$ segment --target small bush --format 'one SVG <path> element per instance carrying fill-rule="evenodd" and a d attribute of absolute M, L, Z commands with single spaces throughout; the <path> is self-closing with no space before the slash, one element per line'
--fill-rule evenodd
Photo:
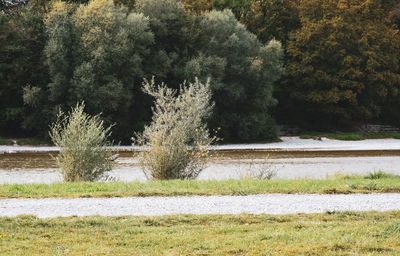
<path fill-rule="evenodd" d="M 270 180 L 276 176 L 277 175 L 277 171 L 276 170 L 271 168 L 272 167 L 268 165 L 264 165 L 259 167 L 252 173 L 252 179 L 257 180 Z"/>
<path fill-rule="evenodd" d="M 264 162 L 259 164 L 255 164 L 255 159 L 251 159 L 250 165 L 248 167 L 245 173 L 244 174 L 242 173 L 240 177 L 241 179 L 260 180 L 270 180 L 275 177 L 277 176 L 277 170 L 276 168 L 272 166 L 271 162 L 269 160 L 269 156 L 267 156 L 264 160 Z"/>
<path fill-rule="evenodd" d="M 153 78 L 150 82 L 144 80 L 143 87 L 143 91 L 155 98 L 155 105 L 153 109 L 153 116 L 151 124 L 147 126 L 142 134 L 138 134 L 133 138 L 134 144 L 142 146 L 145 150 L 139 153 L 138 158 L 139 163 L 148 179 L 159 179 L 163 180 L 174 179 L 195 179 L 204 168 L 210 156 L 209 145 L 218 138 L 210 136 L 205 124 L 205 120 L 209 115 L 213 105 L 210 103 L 211 95 L 209 83 L 203 84 L 196 79 L 195 83 L 183 84 L 180 89 L 180 94 L 176 96 L 176 91 L 167 87 L 163 82 L 161 85 L 156 86 Z"/>
<path fill-rule="evenodd" d="M 113 163 L 111 159 L 111 150 L 106 147 L 112 145 L 106 140 L 110 135 L 111 126 L 107 128 L 103 128 L 103 123 L 98 115 L 92 117 L 84 112 L 84 103 L 76 105 L 67 116 L 60 112 L 58 115 L 57 120 L 51 127 L 50 136 L 54 144 L 60 148 L 60 152 L 56 158 L 58 166 L 62 169 L 62 173 L 65 181 L 70 181 L 74 182 L 83 181 L 94 181 L 106 177 L 106 172 L 111 171 Z"/>

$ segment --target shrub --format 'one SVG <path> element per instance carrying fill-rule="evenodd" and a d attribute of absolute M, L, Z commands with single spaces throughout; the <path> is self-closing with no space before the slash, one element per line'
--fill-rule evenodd
<path fill-rule="evenodd" d="M 57 121 L 51 125 L 50 136 L 54 144 L 60 148 L 60 153 L 56 158 L 58 166 L 62 169 L 62 173 L 65 181 L 70 181 L 74 182 L 81 181 L 93 181 L 107 177 L 106 172 L 111 171 L 113 163 L 111 159 L 111 150 L 106 147 L 112 145 L 106 140 L 110 135 L 111 126 L 107 128 L 103 128 L 103 122 L 98 115 L 92 117 L 84 112 L 84 103 L 80 103 L 66 115 L 60 111 L 57 117 Z"/>
<path fill-rule="evenodd" d="M 273 166 L 268 155 L 264 160 L 263 158 L 263 162 L 258 164 L 254 161 L 257 159 L 251 159 L 250 163 L 244 173 L 241 173 L 240 176 L 241 179 L 258 180 L 270 180 L 277 176 L 277 172 L 278 172 L 277 168 Z"/>
<path fill-rule="evenodd" d="M 142 146 L 145 149 L 139 153 L 138 158 L 139 163 L 148 179 L 195 179 L 204 168 L 210 156 L 209 146 L 214 141 L 218 139 L 215 137 L 210 137 L 209 132 L 205 125 L 205 118 L 209 116 L 212 108 L 210 101 L 211 95 L 209 86 L 209 82 L 203 84 L 196 79 L 194 83 L 184 84 L 180 86 L 180 94 L 176 96 L 177 91 L 169 88 L 163 83 L 160 85 L 156 86 L 153 78 L 150 82 L 144 80 L 143 87 L 143 91 L 155 98 L 155 105 L 153 109 L 153 116 L 151 124 L 147 126 L 142 134 L 137 134 L 135 138 L 132 138 L 135 144 Z"/>

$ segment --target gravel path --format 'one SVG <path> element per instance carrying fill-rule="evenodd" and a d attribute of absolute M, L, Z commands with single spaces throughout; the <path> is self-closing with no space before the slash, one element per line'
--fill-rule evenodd
<path fill-rule="evenodd" d="M 400 210 L 400 193 L 388 193 L 384 194 L 360 194 L 338 195 L 298 194 L 293 195 L 281 194 L 269 194 L 245 196 L 219 196 L 169 197 L 138 197 L 116 198 L 87 198 L 65 199 L 50 198 L 44 199 L 0 199 L 0 216 L 14 216 L 22 214 L 32 214 L 42 218 L 62 216 L 74 216 L 101 215 L 105 216 L 140 215 L 152 216 L 157 215 L 188 214 L 238 214 L 242 213 L 259 214 L 265 213 L 270 214 L 315 213 L 329 211 L 367 211 L 374 210 L 379 211 Z"/>

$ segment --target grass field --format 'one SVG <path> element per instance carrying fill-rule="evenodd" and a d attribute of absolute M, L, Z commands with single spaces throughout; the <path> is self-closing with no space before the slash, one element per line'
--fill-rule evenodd
<path fill-rule="evenodd" d="M 58 197 L 115 197 L 138 196 L 180 196 L 203 195 L 244 195 L 270 193 L 318 193 L 322 194 L 355 193 L 375 193 L 400 192 L 400 176 L 388 174 L 381 172 L 377 172 L 364 176 L 342 176 L 322 180 L 306 179 L 284 180 L 250 180 L 246 179 L 238 180 L 209 181 L 185 180 L 134 182 L 127 183 L 123 182 L 89 182 L 67 183 L 43 184 L 20 184 L 0 185 L 0 198 L 35 198 Z"/>
<path fill-rule="evenodd" d="M 387 212 L 383 213 L 373 212 L 329 212 L 320 214 L 272 215 L 183 215 L 156 217 L 74 217 L 47 219 L 39 219 L 33 216 L 7 217 L 0 218 L 0 255 L 400 255 L 400 212 Z"/>

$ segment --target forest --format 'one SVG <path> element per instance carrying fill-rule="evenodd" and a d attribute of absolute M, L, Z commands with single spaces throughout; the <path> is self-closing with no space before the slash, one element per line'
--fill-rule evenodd
<path fill-rule="evenodd" d="M 126 143 L 151 120 L 152 98 L 142 91 L 143 79 L 154 79 L 159 83 L 163 82 L 171 88 L 179 90 L 183 81 L 192 82 L 197 78 L 204 83 L 209 80 L 214 106 L 212 114 L 207 121 L 210 129 L 219 129 L 221 138 L 228 142 L 270 141 L 277 138 L 277 124 L 293 125 L 308 130 L 346 130 L 365 123 L 400 125 L 400 4 L 395 0 L 96 0 L 88 1 L 0 0 L 0 136 L 18 136 L 47 137 L 50 123 L 55 120 L 60 110 L 65 112 L 84 100 L 88 114 L 101 115 L 107 125 L 113 125 L 112 132 L 114 140 Z"/>

